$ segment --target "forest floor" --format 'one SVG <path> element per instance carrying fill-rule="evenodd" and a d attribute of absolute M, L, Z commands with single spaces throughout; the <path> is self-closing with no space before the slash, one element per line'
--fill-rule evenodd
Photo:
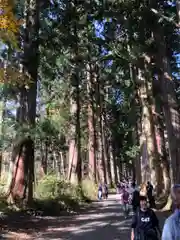
<path fill-rule="evenodd" d="M 96 202 L 92 204 L 90 208 L 85 209 L 78 214 L 52 217 L 36 216 L 37 217 L 18 214 L 18 213 L 7 218 L 1 218 L 0 220 L 1 232 L 0 239 L 14 239 L 22 240 L 29 239 L 44 240 L 48 239 L 55 240 L 59 239 L 60 240 L 94 240 L 98 239 L 109 240 L 130 240 L 130 230 L 131 216 L 126 220 L 124 219 L 123 214 L 117 201 L 115 195 L 110 195 L 108 200 L 100 202 Z M 161 225 L 162 226 L 166 217 L 167 217 L 167 213 L 163 212 L 157 212 Z"/>

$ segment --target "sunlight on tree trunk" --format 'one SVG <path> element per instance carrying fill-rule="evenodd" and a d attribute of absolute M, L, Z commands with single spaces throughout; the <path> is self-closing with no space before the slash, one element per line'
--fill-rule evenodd
<path fill-rule="evenodd" d="M 20 106 L 17 112 L 17 121 L 23 126 L 34 128 L 35 124 L 36 114 L 36 106 L 37 84 L 37 75 L 39 60 L 38 50 L 39 44 L 38 38 L 39 28 L 39 6 L 38 1 L 32 0 L 25 3 L 25 7 L 24 11 L 25 17 L 25 31 L 23 37 L 24 42 L 22 47 L 23 53 L 23 71 L 28 73 L 29 77 L 31 78 L 31 82 L 27 88 L 23 85 L 20 89 Z M 34 169 L 34 146 L 33 140 L 29 137 L 27 140 L 26 137 L 21 141 L 23 142 L 18 143 L 14 150 L 13 149 L 14 153 L 12 159 L 15 165 L 13 171 L 9 197 L 13 202 L 17 197 L 21 200 L 25 199 L 28 204 L 32 204 L 33 196 Z M 22 168 L 18 168 L 19 164 L 20 164 Z M 19 132 L 16 138 L 19 138 Z M 20 133 L 20 135 L 24 135 L 24 133 Z M 22 182 L 25 181 L 25 184 Z"/>
<path fill-rule="evenodd" d="M 171 162 L 170 166 L 170 170 L 172 173 L 171 180 L 172 178 L 172 184 L 178 182 L 180 182 L 180 168 L 178 162 L 179 164 L 180 154 L 180 148 L 178 143 L 180 142 L 180 116 L 179 114 L 177 100 L 173 82 L 172 81 L 171 72 L 170 68 L 169 61 L 166 55 L 166 48 L 163 37 L 163 34 L 160 27 L 156 30 L 158 31 L 154 33 L 154 36 L 158 44 L 158 45 L 157 64 L 161 72 L 159 75 L 159 80 L 161 85 L 162 99 L 163 109 L 165 120 L 165 121 L 167 132 L 169 147 L 169 154 Z"/>
<path fill-rule="evenodd" d="M 99 149 L 99 157 L 101 173 L 101 181 L 107 183 L 107 168 L 106 164 L 105 153 L 104 138 L 103 120 L 103 111 L 102 107 L 103 101 L 101 92 L 101 88 L 104 86 L 101 86 L 99 77 L 98 75 L 97 84 L 97 90 L 96 95 L 97 93 L 97 106 L 98 104 L 97 116 L 99 124 L 98 123 L 99 129 L 98 137 Z"/>
<path fill-rule="evenodd" d="M 76 127 L 76 121 L 77 109 L 77 105 L 75 101 L 71 99 L 70 108 L 71 115 L 72 117 L 71 122 L 72 120 L 71 124 L 69 145 L 69 165 L 68 178 L 71 182 L 76 183 L 77 183 L 78 179 L 77 178 L 77 172 L 78 154 L 77 144 Z"/>
<path fill-rule="evenodd" d="M 114 176 L 114 183 L 117 183 L 119 180 L 118 175 L 119 177 L 118 173 L 117 158 L 116 160 L 115 145 L 114 140 L 112 139 L 110 150 L 110 155 L 112 163 L 111 165 L 112 167 L 112 176 Z"/>
<path fill-rule="evenodd" d="M 81 162 L 81 142 L 80 135 L 80 104 L 79 83 L 79 79 L 77 67 L 74 73 L 72 74 L 71 79 L 71 89 L 72 87 L 71 93 L 70 108 L 71 118 L 71 122 L 69 148 L 69 164 L 68 179 L 72 182 L 76 183 L 80 183 L 82 178 L 82 172 L 81 167 L 82 169 Z"/>
<path fill-rule="evenodd" d="M 96 81 L 96 79 L 95 72 L 91 72 L 93 71 L 93 69 L 91 65 L 88 65 L 87 68 L 87 88 L 89 101 L 88 106 L 88 133 L 89 141 L 88 145 L 89 163 L 89 168 L 88 166 L 89 171 L 89 175 L 90 179 L 94 180 L 95 183 L 97 181 L 96 176 L 96 153 L 97 148 L 96 139 L 96 132 L 95 115 L 94 98 L 94 81 Z"/>
<path fill-rule="evenodd" d="M 165 196 L 166 196 L 169 194 L 171 183 L 170 175 L 169 171 L 169 167 L 168 154 L 166 148 L 167 146 L 165 136 L 164 116 L 163 111 L 163 110 L 160 102 L 156 104 L 157 118 L 157 131 L 159 139 L 159 152 L 161 160 L 161 169 L 163 180 L 163 184 L 162 188 Z M 161 183 L 162 185 L 162 182 Z"/>
<path fill-rule="evenodd" d="M 139 173 L 140 168 L 141 170 L 141 155 L 142 151 L 141 150 L 143 149 L 140 149 L 140 151 L 137 155 L 136 157 L 135 155 L 133 166 L 134 164 L 135 172 L 135 178 L 132 180 L 137 181 L 137 183 L 139 186 L 142 182 L 142 170 L 140 175 Z M 138 145 L 143 146 L 140 144 L 143 144 L 142 142 L 144 138 L 144 137 L 140 135 L 142 134 L 141 131 L 140 126 L 139 119 L 137 119 L 136 127 L 134 132 L 132 133 L 134 141 L 137 145 L 138 147 Z M 141 143 L 140 142 L 141 140 Z"/>
<path fill-rule="evenodd" d="M 28 201 L 27 197 L 27 192 L 32 190 L 28 187 L 31 183 L 33 178 L 32 165 L 34 146 L 33 141 L 29 138 L 21 140 L 15 144 L 12 155 L 12 173 L 8 196 L 8 202 L 12 204 L 17 203 L 23 204 L 22 200 Z M 28 193 L 29 197 L 30 193 Z"/>
<path fill-rule="evenodd" d="M 157 181 L 158 174 L 157 170 L 158 170 L 157 166 L 158 156 L 157 150 L 155 146 L 156 144 L 155 135 L 154 124 L 153 119 L 151 106 L 149 102 L 148 101 L 149 97 L 148 93 L 152 91 L 151 89 L 151 85 L 145 81 L 149 81 L 149 79 L 145 79 L 145 77 L 140 69 L 139 74 L 139 80 L 141 81 L 141 85 L 139 91 L 139 96 L 141 100 L 142 108 L 142 132 L 144 132 L 145 136 L 145 141 L 144 143 L 147 147 L 147 153 L 149 165 L 150 176 L 151 176 L 149 180 L 150 180 L 155 188 L 157 188 L 158 180 Z"/>

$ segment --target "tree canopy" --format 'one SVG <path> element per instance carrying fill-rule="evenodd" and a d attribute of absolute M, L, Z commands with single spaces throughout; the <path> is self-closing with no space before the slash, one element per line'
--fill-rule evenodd
<path fill-rule="evenodd" d="M 178 163 L 180 152 L 179 141 L 180 143 L 179 88 L 179 65 L 177 56 L 179 52 L 179 27 L 178 4 L 165 0 L 135 1 L 102 1 L 92 0 L 50 1 L 44 2 L 35 0 L 23 1 L 1 1 L 0 30 L 0 36 L 2 44 L 1 50 L 1 116 L 2 120 L 1 133 L 1 141 L 2 151 L 10 151 L 10 147 L 17 138 L 30 137 L 34 145 L 30 145 L 26 141 L 20 144 L 29 150 L 22 157 L 25 162 L 24 178 L 28 174 L 27 182 L 32 194 L 33 168 L 37 165 L 36 172 L 37 176 L 42 166 L 45 175 L 53 170 L 58 176 L 63 175 L 67 180 L 80 183 L 85 177 L 95 182 L 103 181 L 112 184 L 125 178 L 131 177 L 139 183 L 151 180 L 156 188 L 157 194 L 168 191 L 170 184 L 179 181 L 180 171 Z M 29 164 L 29 154 L 31 150 L 31 160 L 34 164 Z M 17 161 L 15 156 L 13 163 Z"/>

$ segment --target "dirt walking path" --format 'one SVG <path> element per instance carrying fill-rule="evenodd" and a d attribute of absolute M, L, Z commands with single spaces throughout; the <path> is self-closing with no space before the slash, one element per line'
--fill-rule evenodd
<path fill-rule="evenodd" d="M 21 217 L 14 219 L 14 220 L 8 230 L 3 232 L 0 239 L 17 239 L 22 240 L 29 239 L 44 240 L 48 239 L 55 240 L 101 240 L 130 240 L 130 230 L 131 216 L 126 221 L 124 218 L 118 202 L 116 200 L 116 195 L 110 195 L 108 200 L 96 203 L 93 204 L 91 209 L 87 210 L 87 211 L 75 216 L 46 217 L 30 217 L 29 219 Z M 163 224 L 165 216 L 160 216 L 161 220 L 161 224 Z"/>

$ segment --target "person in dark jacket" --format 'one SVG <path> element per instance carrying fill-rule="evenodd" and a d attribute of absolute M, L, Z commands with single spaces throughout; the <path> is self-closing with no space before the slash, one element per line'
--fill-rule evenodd
<path fill-rule="evenodd" d="M 136 185 L 134 182 L 132 185 L 133 189 L 132 198 L 132 204 L 133 212 L 135 213 L 139 207 L 140 203 L 140 195 L 139 191 L 136 187 Z"/>
<path fill-rule="evenodd" d="M 151 209 L 147 207 L 147 198 L 144 196 L 140 196 L 140 209 L 138 209 L 136 213 L 133 217 L 131 228 L 132 228 L 131 235 L 131 240 L 158 240 L 158 233 L 160 233 L 159 222 L 157 217 L 154 211 Z"/>
<path fill-rule="evenodd" d="M 153 195 L 153 189 L 154 189 L 152 184 L 149 182 L 147 182 L 147 188 L 146 186 L 148 200 L 149 202 L 150 208 L 155 208 L 156 207 L 155 203 L 155 199 Z"/>
<path fill-rule="evenodd" d="M 107 199 L 108 197 L 108 187 L 106 183 L 103 185 L 103 195 L 104 199 Z"/>
<path fill-rule="evenodd" d="M 129 201 L 129 194 L 128 189 L 124 187 L 123 190 L 123 196 L 122 194 L 123 199 L 124 213 L 125 220 L 128 216 L 128 213 L 129 209 L 128 205 Z"/>

